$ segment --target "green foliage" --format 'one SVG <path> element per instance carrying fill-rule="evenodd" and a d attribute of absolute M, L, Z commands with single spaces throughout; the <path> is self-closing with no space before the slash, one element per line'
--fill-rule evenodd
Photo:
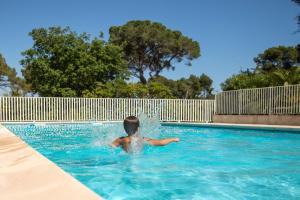
<path fill-rule="evenodd" d="M 161 99 L 182 98 L 186 98 L 190 99 L 195 98 L 209 98 L 213 97 L 212 92 L 213 88 L 211 87 L 212 81 L 207 75 L 203 74 L 199 77 L 191 76 L 187 79 L 174 80 L 168 79 L 162 76 L 158 76 L 151 79 L 147 84 L 135 83 L 127 83 L 123 80 L 112 81 L 104 84 L 98 84 L 97 88 L 91 91 L 87 90 L 83 93 L 85 97 L 101 97 L 134 98 L 148 98 Z"/>
<path fill-rule="evenodd" d="M 101 98 L 105 97 L 114 98 L 172 98 L 172 96 L 171 92 L 168 87 L 165 86 L 160 83 L 153 82 L 146 85 L 139 83 L 131 83 L 127 84 L 124 80 L 120 80 L 116 81 L 108 82 L 104 84 L 98 84 L 98 87 L 92 91 L 87 90 L 83 92 L 85 98 L 86 97 L 94 97 Z"/>
<path fill-rule="evenodd" d="M 266 50 L 261 54 L 258 55 L 254 60 L 257 65 L 254 70 L 247 70 L 240 73 L 229 78 L 223 83 L 221 85 L 222 90 L 233 90 L 247 88 L 253 88 L 275 86 L 280 86 L 286 84 L 300 84 L 300 68 L 299 64 L 300 56 L 300 49 L 298 44 L 296 47 L 286 47 L 282 46 L 270 48 Z"/>
<path fill-rule="evenodd" d="M 199 98 L 210 98 L 212 95 L 212 89 L 213 91 L 212 84 L 212 79 L 210 79 L 207 75 L 203 74 L 199 77 L 192 75 L 187 79 L 181 79 L 177 81 L 177 87 L 175 91 L 174 91 L 179 98 L 186 98 L 190 99 Z"/>
<path fill-rule="evenodd" d="M 126 89 L 124 94 L 123 92 L 123 97 L 134 98 L 145 98 L 149 97 L 149 90 L 147 86 L 148 85 L 146 85 L 139 83 L 131 83 L 127 85 L 127 89 Z"/>
<path fill-rule="evenodd" d="M 157 76 L 165 69 L 174 69 L 174 61 L 179 62 L 186 60 L 187 64 L 191 65 L 190 61 L 200 56 L 200 48 L 198 42 L 191 39 L 185 36 L 179 31 L 174 31 L 169 29 L 160 23 L 153 22 L 147 20 L 143 21 L 130 21 L 126 24 L 122 26 L 117 26 L 111 27 L 109 31 L 110 35 L 110 43 L 122 46 L 127 60 L 129 69 L 135 77 L 139 78 L 141 83 L 146 84 L 145 71 L 149 72 L 150 77 Z"/>
<path fill-rule="evenodd" d="M 160 99 L 167 99 L 174 98 L 172 94 L 172 93 L 171 89 L 161 83 L 157 82 L 150 82 L 148 85 L 149 94 L 149 98 Z"/>
<path fill-rule="evenodd" d="M 158 75 L 164 69 L 174 68 L 173 63 L 175 61 L 180 62 L 185 59 L 188 63 L 195 58 L 200 56 L 199 44 L 184 36 L 180 32 L 170 30 L 161 24 L 148 21 L 132 21 L 121 27 L 112 27 L 110 30 L 110 43 L 105 43 L 101 38 L 95 38 L 91 40 L 89 35 L 85 33 L 79 35 L 68 28 L 55 27 L 34 29 L 29 34 L 32 38 L 34 42 L 33 47 L 21 53 L 25 57 L 20 61 L 23 66 L 22 71 L 26 81 L 31 84 L 32 92 L 37 93 L 42 96 L 68 96 L 129 98 L 205 98 L 211 95 L 212 90 L 211 86 L 212 80 L 204 74 L 200 77 L 192 76 L 187 79 L 182 79 L 178 81 L 170 80 Z M 124 60 L 124 56 L 129 60 L 129 68 L 133 74 L 143 74 L 146 70 L 150 71 L 151 78 L 149 82 L 142 81 L 143 77 L 140 77 L 141 83 L 126 83 L 125 79 L 129 76 L 128 63 Z"/>
<path fill-rule="evenodd" d="M 5 60 L 0 53 L 0 87 L 7 87 L 9 83 L 9 79 L 14 79 L 12 78 L 16 77 L 16 73 L 15 70 L 10 68 L 7 64 Z"/>
<path fill-rule="evenodd" d="M 207 75 L 203 74 L 199 77 L 192 75 L 188 78 L 187 79 L 183 78 L 179 80 L 171 80 L 161 76 L 155 77 L 151 79 L 150 78 L 150 83 L 153 82 L 158 82 L 168 87 L 171 91 L 174 98 L 192 99 L 199 98 L 208 98 L 212 97 L 212 92 L 213 90 L 212 85 L 213 81 Z"/>
<path fill-rule="evenodd" d="M 258 55 L 254 60 L 257 66 L 256 67 L 257 69 L 261 69 L 265 71 L 270 71 L 272 70 L 284 68 L 285 69 L 289 69 L 297 64 L 297 60 L 299 56 L 298 53 L 297 49 L 295 47 L 291 47 L 279 46 L 277 47 L 273 47 L 266 50 L 261 54 Z"/>
<path fill-rule="evenodd" d="M 115 98 L 122 97 L 123 97 L 123 94 L 126 93 L 127 89 L 127 85 L 125 81 L 123 80 L 114 80 L 116 81 L 112 81 L 104 83 L 98 83 L 95 89 L 91 90 L 84 90 L 83 92 L 83 96 L 86 97 L 108 98 L 112 98 L 117 97 Z"/>
<path fill-rule="evenodd" d="M 33 47 L 23 52 L 24 59 L 20 60 L 23 67 L 22 71 L 26 81 L 31 84 L 33 92 L 45 96 L 79 96 L 87 95 L 91 91 L 102 85 L 105 85 L 107 81 L 112 81 L 118 79 L 123 79 L 128 76 L 127 63 L 123 58 L 122 49 L 114 44 L 107 44 L 100 38 L 95 38 L 91 40 L 89 35 L 85 33 L 79 35 L 68 28 L 54 27 L 47 28 L 49 29 L 41 28 L 32 30 L 29 34 L 32 38 L 34 42 Z"/>
<path fill-rule="evenodd" d="M 12 96 L 16 96 L 25 95 L 28 90 L 29 90 L 29 86 L 25 84 L 24 80 L 18 77 L 16 72 L 15 69 L 12 68 L 8 66 L 3 56 L 0 53 L 0 88 L 9 88 L 10 90 L 10 95 Z"/>
<path fill-rule="evenodd" d="M 199 80 L 199 84 L 200 86 L 197 94 L 195 94 L 199 97 L 197 98 L 214 98 L 214 95 L 212 94 L 213 90 L 212 86 L 213 82 L 213 81 L 210 77 L 205 74 L 203 74 L 197 79 Z"/>
<path fill-rule="evenodd" d="M 269 77 L 263 73 L 256 73 L 248 70 L 246 71 L 242 71 L 240 74 L 234 75 L 229 78 L 223 83 L 221 85 L 222 90 L 225 91 L 230 90 L 234 90 L 248 88 L 255 88 L 271 86 L 269 82 Z"/>

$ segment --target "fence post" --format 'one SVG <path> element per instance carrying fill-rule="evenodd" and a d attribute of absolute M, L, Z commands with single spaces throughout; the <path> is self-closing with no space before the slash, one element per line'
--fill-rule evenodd
<path fill-rule="evenodd" d="M 268 114 L 271 115 L 273 111 L 272 112 L 272 107 L 273 93 L 272 88 L 269 88 L 269 110 Z"/>
<path fill-rule="evenodd" d="M 238 99 L 239 97 L 238 110 L 240 116 L 241 113 L 241 94 L 242 90 L 238 90 Z"/>

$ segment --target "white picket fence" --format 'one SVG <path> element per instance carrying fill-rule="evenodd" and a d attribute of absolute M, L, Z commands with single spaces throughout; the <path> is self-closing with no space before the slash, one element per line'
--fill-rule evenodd
<path fill-rule="evenodd" d="M 118 121 L 123 120 L 126 116 L 133 115 L 137 116 L 142 112 L 151 117 L 155 116 L 159 112 L 160 121 L 179 121 L 202 122 L 211 122 L 215 109 L 215 100 L 201 100 L 195 99 L 191 100 L 183 99 L 129 99 L 107 98 L 69 98 L 47 97 L 0 97 L 0 121 L 9 122 L 15 122 L 20 121 L 24 122 L 29 121 Z"/>
<path fill-rule="evenodd" d="M 214 114 L 228 115 L 232 114 L 237 115 L 249 115 L 253 114 L 266 115 L 274 114 L 279 115 L 300 115 L 300 85 L 290 85 L 288 86 L 248 89 L 221 92 L 216 95 L 216 100 L 184 99 L 142 99 L 100 98 L 70 98 L 48 97 L 0 97 L 0 121 L 5 122 L 48 121 L 122 121 L 126 116 L 133 115 L 138 116 L 141 112 L 151 117 L 158 115 L 161 121 L 178 121 L 201 122 L 211 122 Z"/>
<path fill-rule="evenodd" d="M 221 114 L 226 115 L 230 114 L 247 115 L 255 114 L 264 115 L 268 115 L 272 114 L 277 115 L 300 115 L 300 85 L 287 85 L 289 86 L 270 87 L 264 88 L 246 89 L 222 92 L 216 95 L 216 114 Z"/>

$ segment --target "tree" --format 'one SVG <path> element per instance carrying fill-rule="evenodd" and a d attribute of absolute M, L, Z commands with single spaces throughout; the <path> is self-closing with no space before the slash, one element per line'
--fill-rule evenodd
<path fill-rule="evenodd" d="M 157 82 L 153 82 L 149 83 L 146 85 L 139 83 L 128 83 L 128 85 L 125 81 L 121 80 L 117 80 L 119 81 L 114 81 L 108 82 L 104 84 L 98 84 L 97 88 L 91 91 L 87 90 L 83 92 L 84 97 L 103 98 L 107 97 L 112 98 L 173 98 L 171 90 L 166 86 L 162 84 Z"/>
<path fill-rule="evenodd" d="M 246 71 L 242 71 L 238 74 L 232 76 L 225 80 L 226 81 L 220 85 L 223 90 L 233 90 L 247 88 L 254 88 L 274 86 L 280 86 L 286 84 L 300 84 L 300 68 L 299 63 L 300 57 L 299 44 L 295 47 L 286 47 L 282 46 L 269 48 L 262 53 L 257 56 L 254 60 L 257 66 L 252 70 L 248 69 Z"/>
<path fill-rule="evenodd" d="M 173 80 L 160 76 L 155 77 L 151 79 L 150 79 L 149 83 L 154 82 L 158 82 L 165 86 L 167 86 L 171 91 L 174 98 L 194 99 L 197 98 L 209 98 L 212 96 L 212 92 L 213 90 L 212 85 L 213 81 L 207 75 L 203 74 L 202 75 L 198 77 L 194 75 L 192 75 L 188 78 L 182 78 L 178 80 Z"/>
<path fill-rule="evenodd" d="M 260 54 L 255 58 L 254 59 L 255 64 L 256 62 L 256 67 L 257 69 L 261 69 L 265 71 L 270 71 L 276 69 L 284 68 L 285 69 L 289 69 L 294 66 L 298 63 L 298 57 L 299 59 L 298 51 L 296 47 L 291 47 L 279 46 L 277 47 L 273 47 L 266 50 L 261 54 Z"/>
<path fill-rule="evenodd" d="M 28 90 L 28 85 L 25 84 L 24 80 L 17 76 L 16 70 L 8 66 L 3 56 L 0 53 L 0 88 L 9 88 L 12 96 L 16 96 L 25 95 Z"/>
<path fill-rule="evenodd" d="M 300 45 L 299 43 L 296 47 L 298 55 L 297 63 L 300 64 Z"/>
<path fill-rule="evenodd" d="M 149 89 L 146 85 L 139 83 L 129 83 L 126 90 L 122 90 L 125 92 L 122 94 L 124 97 L 133 98 L 148 98 L 149 96 Z"/>
<path fill-rule="evenodd" d="M 151 82 L 148 84 L 149 98 L 160 99 L 170 99 L 175 97 L 172 94 L 172 93 L 171 89 L 164 85 L 158 82 Z"/>
<path fill-rule="evenodd" d="M 221 87 L 223 91 L 232 90 L 242 89 L 247 88 L 257 88 L 271 86 L 270 80 L 270 76 L 268 76 L 264 73 L 257 73 L 252 71 L 248 69 L 249 70 L 243 71 L 242 70 L 239 74 L 233 75 L 227 79 L 226 78 L 225 82 L 221 83 Z"/>
<path fill-rule="evenodd" d="M 209 98 L 212 94 L 212 89 L 213 91 L 212 84 L 212 79 L 210 79 L 207 75 L 203 74 L 199 77 L 192 75 L 188 78 L 187 79 L 183 78 L 177 81 L 176 82 L 177 87 L 174 91 L 176 97 L 179 98 L 191 99 L 200 98 Z"/>
<path fill-rule="evenodd" d="M 82 93 L 84 97 L 103 98 L 147 98 L 149 93 L 148 88 L 147 86 L 139 83 L 131 83 L 127 84 L 124 80 L 115 80 L 117 81 L 112 81 L 102 84 L 104 83 L 99 83 L 97 87 L 93 90 L 92 91 L 86 90 Z"/>
<path fill-rule="evenodd" d="M 25 57 L 21 61 L 23 68 L 22 72 L 27 82 L 31 84 L 33 92 L 43 96 L 83 96 L 83 92 L 92 91 L 100 84 L 119 79 L 125 79 L 128 75 L 127 64 L 123 58 L 122 49 L 115 45 L 106 43 L 100 38 L 95 37 L 92 41 L 89 35 L 85 33 L 79 35 L 68 28 L 55 27 L 34 29 L 29 34 L 34 42 L 33 47 L 21 53 Z"/>
<path fill-rule="evenodd" d="M 119 45 L 123 48 L 128 64 L 129 69 L 135 77 L 139 78 L 141 83 L 146 84 L 147 80 L 144 73 L 148 70 L 150 78 L 157 76 L 165 69 L 175 69 L 174 64 L 175 62 L 179 62 L 186 60 L 188 65 L 191 65 L 192 60 L 200 56 L 200 48 L 198 42 L 191 39 L 185 36 L 179 31 L 174 31 L 169 29 L 160 23 L 153 22 L 147 20 L 143 21 L 130 21 L 122 26 L 114 26 L 109 29 L 110 36 L 109 41 L 113 44 Z"/>
<path fill-rule="evenodd" d="M 111 81 L 104 83 L 102 83 L 98 82 L 96 87 L 95 88 L 91 90 L 87 89 L 83 91 L 83 97 L 96 98 L 114 98 L 125 97 L 123 96 L 127 91 L 127 83 L 123 80 L 113 80 L 115 81 Z"/>
<path fill-rule="evenodd" d="M 0 87 L 8 87 L 10 83 L 9 84 L 9 80 L 14 78 L 16 75 L 16 74 L 15 70 L 11 69 L 7 64 L 5 60 L 1 54 L 0 55 Z"/>
<path fill-rule="evenodd" d="M 213 89 L 212 87 L 213 81 L 210 77 L 203 73 L 199 78 L 198 80 L 200 85 L 200 90 L 197 90 L 201 92 L 196 95 L 201 98 L 211 98 L 214 96 L 212 95 Z"/>

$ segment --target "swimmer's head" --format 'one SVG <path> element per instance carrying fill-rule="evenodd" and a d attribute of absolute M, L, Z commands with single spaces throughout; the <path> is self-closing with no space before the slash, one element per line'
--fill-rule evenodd
<path fill-rule="evenodd" d="M 128 136 L 135 135 L 133 134 L 137 133 L 138 129 L 140 125 L 139 120 L 137 117 L 133 116 L 129 116 L 127 117 L 126 117 L 123 123 L 124 127 L 125 130 L 128 135 Z"/>

